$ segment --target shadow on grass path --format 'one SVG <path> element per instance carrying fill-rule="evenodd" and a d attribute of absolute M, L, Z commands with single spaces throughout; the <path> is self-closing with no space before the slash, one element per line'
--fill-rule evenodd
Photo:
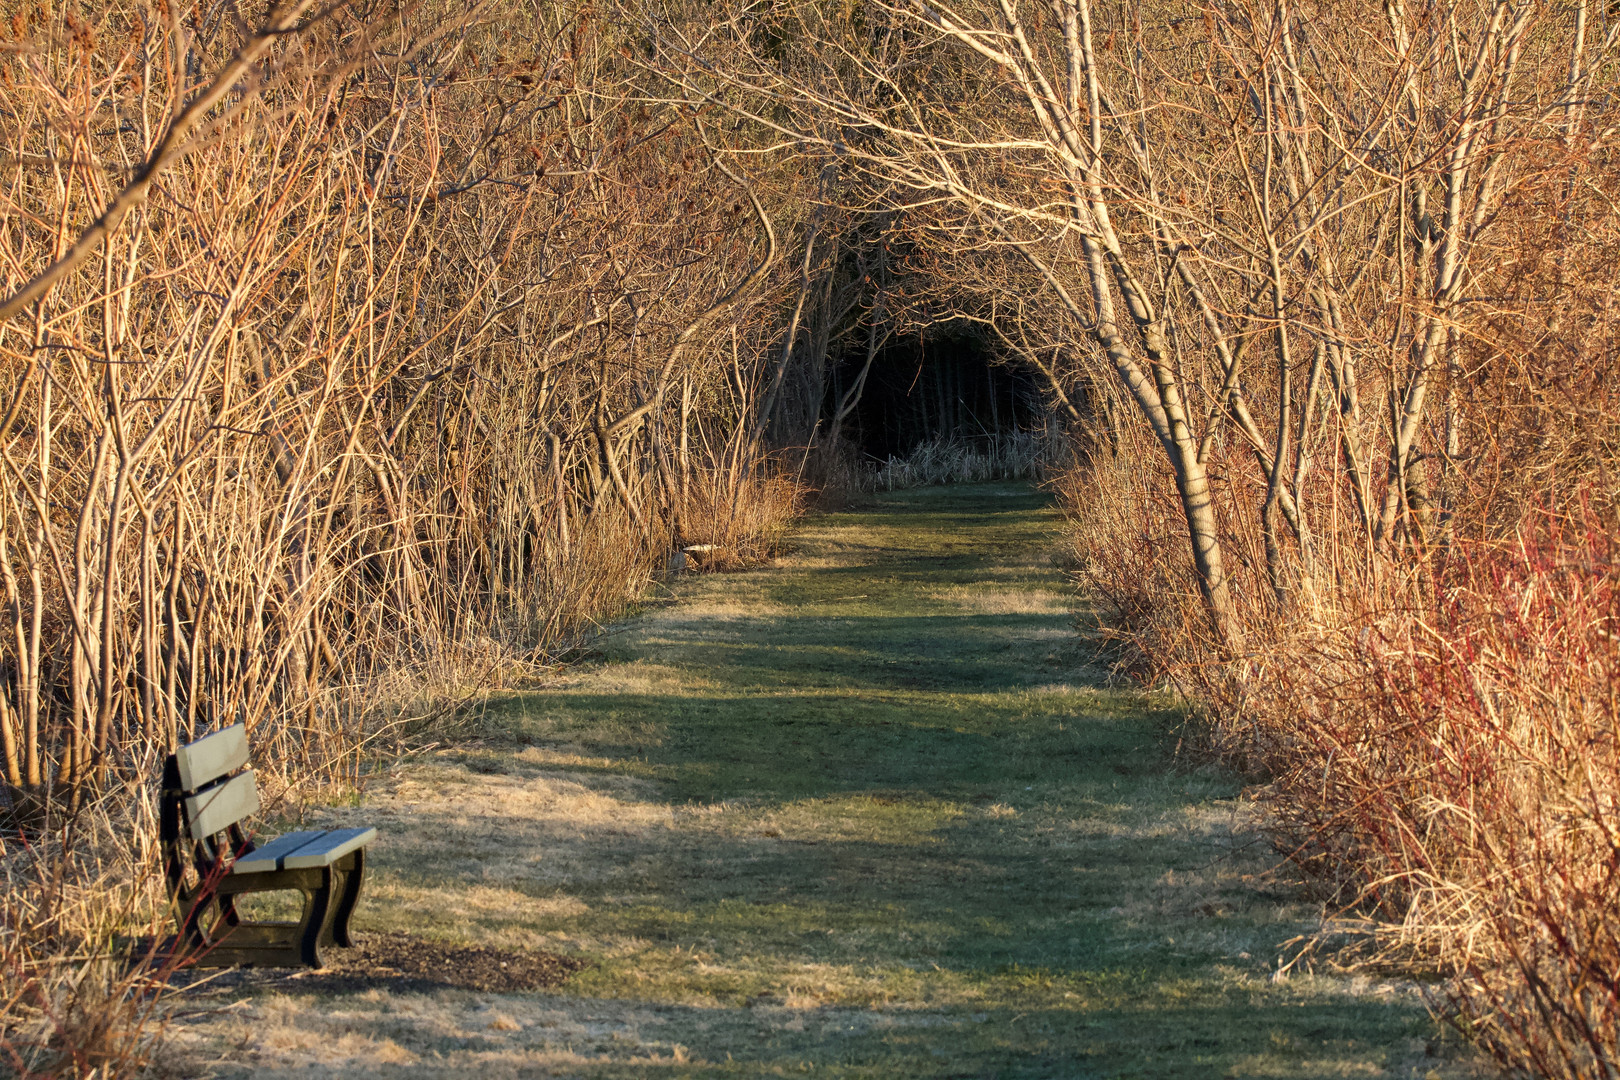
<path fill-rule="evenodd" d="M 1021 487 L 987 485 L 889 495 L 874 509 L 814 519 L 798 533 L 796 551 L 765 570 L 692 579 L 604 639 L 604 657 L 548 689 L 496 702 L 469 741 L 374 784 L 362 809 L 323 816 L 364 818 L 383 828 L 361 927 L 582 955 L 593 965 L 557 991 L 504 996 L 455 991 L 327 996 L 299 992 L 296 979 L 249 994 L 228 1012 L 180 1027 L 181 1042 L 223 1075 L 698 1077 L 1453 1077 L 1482 1074 L 1442 1038 L 1409 985 L 1314 975 L 1273 980 L 1279 944 L 1310 927 L 1310 912 L 1254 832 L 1252 818 L 1230 778 L 1172 767 L 1155 698 L 1103 684 L 1074 628 L 1071 587 L 1052 565 L 1058 516 L 1046 498 Z"/>

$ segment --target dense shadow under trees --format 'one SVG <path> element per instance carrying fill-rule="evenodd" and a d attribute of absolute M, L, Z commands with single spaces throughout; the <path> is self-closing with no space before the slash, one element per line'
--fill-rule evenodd
<path fill-rule="evenodd" d="M 848 423 L 848 435 L 867 459 L 878 461 L 904 456 L 929 438 L 977 440 L 1012 431 L 1040 430 L 1046 426 L 1048 412 L 1033 376 L 1016 366 L 1000 363 L 972 336 L 946 334 L 890 339 L 876 355 Z M 844 357 L 836 366 L 824 422 L 865 366 L 865 349 Z"/>

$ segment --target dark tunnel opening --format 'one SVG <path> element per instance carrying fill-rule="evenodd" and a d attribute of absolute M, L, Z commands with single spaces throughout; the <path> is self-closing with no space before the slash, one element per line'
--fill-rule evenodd
<path fill-rule="evenodd" d="M 879 461 L 905 456 L 920 444 L 936 438 L 987 439 L 994 434 L 1045 427 L 1045 410 L 1039 388 L 1031 373 L 1017 367 L 995 363 L 983 344 L 970 334 L 947 334 L 927 337 L 915 336 L 892 340 L 876 354 L 856 408 L 843 422 L 841 436 L 857 445 L 865 456 Z M 834 367 L 831 392 L 824 414 L 830 420 L 841 400 L 858 379 L 866 358 L 864 347 L 847 353 Z"/>

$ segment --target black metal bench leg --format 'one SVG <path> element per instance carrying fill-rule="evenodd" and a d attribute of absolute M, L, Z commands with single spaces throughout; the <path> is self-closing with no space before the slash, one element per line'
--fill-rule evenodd
<path fill-rule="evenodd" d="M 342 874 L 342 885 L 340 889 L 332 926 L 332 940 L 340 947 L 353 947 L 353 942 L 350 927 L 350 920 L 356 907 L 363 882 L 365 865 L 365 852 L 363 848 L 351 854 L 352 864 Z"/>

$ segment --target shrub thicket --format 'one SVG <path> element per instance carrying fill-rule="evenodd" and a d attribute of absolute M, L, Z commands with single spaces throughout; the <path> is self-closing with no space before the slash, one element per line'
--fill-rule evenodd
<path fill-rule="evenodd" d="M 116 1074 L 146 1053 L 150 986 L 115 946 L 114 930 L 153 929 L 149 788 L 162 752 L 221 725 L 246 723 L 260 770 L 281 787 L 354 778 L 371 744 L 552 656 L 666 570 L 670 547 L 719 531 L 743 558 L 765 555 L 796 508 L 793 486 L 767 459 L 769 389 L 806 351 L 783 315 L 826 275 L 799 252 L 811 187 L 766 162 L 729 160 L 741 137 L 689 105 L 651 99 L 628 40 L 588 7 L 503 1 L 474 10 L 457 4 L 119 3 L 4 4 L 0 74 L 0 303 L 0 794 L 7 893 L 0 905 L 5 1053 L 18 1071 Z"/>

